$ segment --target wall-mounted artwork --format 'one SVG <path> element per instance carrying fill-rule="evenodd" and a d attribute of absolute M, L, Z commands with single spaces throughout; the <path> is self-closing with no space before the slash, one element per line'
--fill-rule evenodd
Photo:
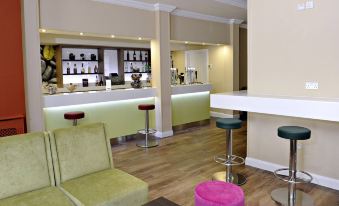
<path fill-rule="evenodd" d="M 44 83 L 51 84 L 55 84 L 57 83 L 56 70 L 56 56 L 55 58 L 56 52 L 56 47 L 51 45 L 42 45 L 40 46 L 41 62 L 41 70 L 42 80 Z"/>

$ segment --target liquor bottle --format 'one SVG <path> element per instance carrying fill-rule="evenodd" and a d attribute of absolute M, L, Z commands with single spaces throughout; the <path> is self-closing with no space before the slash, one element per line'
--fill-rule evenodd
<path fill-rule="evenodd" d="M 67 65 L 67 74 L 70 74 L 70 67 L 68 62 Z"/>
<path fill-rule="evenodd" d="M 142 61 L 142 51 L 140 51 L 139 56 L 139 60 Z"/>
<path fill-rule="evenodd" d="M 88 72 L 86 73 L 90 73 L 88 74 L 92 73 L 92 69 L 90 65 L 88 67 Z"/>
<path fill-rule="evenodd" d="M 127 56 L 126 60 L 130 60 L 129 50 L 128 52 L 127 50 Z"/>
<path fill-rule="evenodd" d="M 99 83 L 98 76 L 96 76 L 96 81 L 95 86 L 99 86 Z"/>
<path fill-rule="evenodd" d="M 100 79 L 99 86 L 103 86 L 104 85 L 103 80 L 100 76 Z"/>
<path fill-rule="evenodd" d="M 130 63 L 129 72 L 133 72 L 133 66 L 132 62 Z"/>
<path fill-rule="evenodd" d="M 81 75 L 82 74 L 86 73 L 85 72 L 84 64 L 82 63 Z"/>
<path fill-rule="evenodd" d="M 73 73 L 76 74 L 77 74 L 77 68 L 76 64 L 74 64 Z"/>
<path fill-rule="evenodd" d="M 136 53 L 134 49 L 133 56 L 133 60 L 136 61 L 137 60 L 136 56 L 137 58 Z"/>
<path fill-rule="evenodd" d="M 145 61 L 148 61 L 148 52 L 145 52 Z"/>
<path fill-rule="evenodd" d="M 96 64 L 94 68 L 94 73 L 98 73 L 98 68 Z"/>

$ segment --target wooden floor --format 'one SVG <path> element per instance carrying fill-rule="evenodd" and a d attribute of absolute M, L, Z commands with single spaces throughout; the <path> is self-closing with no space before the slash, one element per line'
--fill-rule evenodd
<path fill-rule="evenodd" d="M 210 125 L 192 128 L 178 132 L 172 137 L 160 140 L 160 146 L 146 150 L 135 146 L 135 140 L 113 145 L 112 150 L 115 167 L 125 171 L 143 180 L 149 184 L 149 198 L 150 200 L 163 196 L 181 205 L 187 206 L 194 205 L 194 187 L 200 182 L 210 180 L 213 173 L 224 170 L 224 166 L 215 163 L 213 159 L 214 155 L 225 153 L 225 131 L 215 127 L 212 120 Z M 246 205 L 251 206 L 264 206 L 277 205 L 270 199 L 270 192 L 274 189 L 286 185 L 274 177 L 272 173 L 251 167 L 247 166 L 236 166 L 233 170 L 248 176 L 248 182 L 241 187 L 245 190 Z M 312 184 L 299 186 L 300 189 L 312 196 L 317 206 L 339 206 L 339 191 L 334 190 Z M 246 157 L 246 126 L 241 129 L 234 132 L 233 150 L 235 154 Z"/>

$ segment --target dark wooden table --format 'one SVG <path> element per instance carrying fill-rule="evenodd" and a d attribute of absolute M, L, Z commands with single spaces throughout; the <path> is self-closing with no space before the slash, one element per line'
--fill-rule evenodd
<path fill-rule="evenodd" d="M 160 197 L 147 203 L 142 206 L 179 206 L 179 205 L 163 197 Z"/>

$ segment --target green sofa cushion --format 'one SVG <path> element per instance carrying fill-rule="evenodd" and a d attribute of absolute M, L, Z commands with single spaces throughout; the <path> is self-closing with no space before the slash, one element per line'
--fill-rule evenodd
<path fill-rule="evenodd" d="M 67 181 L 61 184 L 61 187 L 68 192 L 85 206 L 106 206 L 110 205 L 119 206 L 136 206 L 141 205 L 147 202 L 148 198 L 148 185 L 141 180 L 124 172 L 117 169 L 110 169 L 95 173 Z"/>
<path fill-rule="evenodd" d="M 68 198 L 66 195 L 64 195 L 62 191 L 55 187 L 48 187 L 42 189 L 29 192 L 18 195 L 0 200 L 0 205 L 3 206 L 73 206 L 73 204 Z"/>
<path fill-rule="evenodd" d="M 55 184 L 52 168 L 52 162 L 50 152 L 49 139 L 44 133 L 41 132 L 37 133 L 31 133 L 0 138 L 0 199 L 35 190 L 50 186 Z M 46 149 L 45 145 L 49 145 Z"/>
<path fill-rule="evenodd" d="M 57 183 L 62 182 L 85 175 L 95 172 L 111 168 L 112 167 L 111 160 L 111 150 L 108 152 L 107 140 L 105 134 L 104 125 L 101 123 L 94 123 L 96 124 L 85 125 L 55 130 L 52 135 L 51 141 L 56 171 L 56 175 Z"/>

